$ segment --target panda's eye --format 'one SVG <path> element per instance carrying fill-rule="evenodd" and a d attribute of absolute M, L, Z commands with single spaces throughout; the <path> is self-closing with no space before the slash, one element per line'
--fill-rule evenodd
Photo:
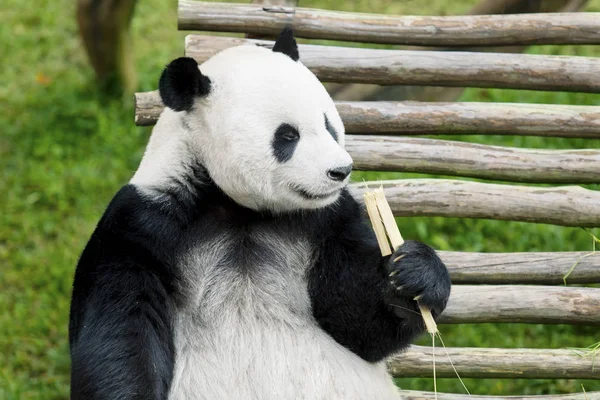
<path fill-rule="evenodd" d="M 292 141 L 299 139 L 299 135 L 298 132 L 294 131 L 286 131 L 286 132 L 282 134 L 282 136 L 285 140 Z"/>
<path fill-rule="evenodd" d="M 299 141 L 300 137 L 298 130 L 294 127 L 288 124 L 282 124 L 276 129 L 271 145 L 272 145 L 273 153 L 277 160 L 282 163 L 290 160 L 292 157 Z"/>
<path fill-rule="evenodd" d="M 292 126 L 288 124 L 282 124 L 277 130 L 275 134 L 276 137 L 280 139 L 292 142 L 293 141 L 297 141 L 299 138 L 299 133 L 297 129 Z"/>

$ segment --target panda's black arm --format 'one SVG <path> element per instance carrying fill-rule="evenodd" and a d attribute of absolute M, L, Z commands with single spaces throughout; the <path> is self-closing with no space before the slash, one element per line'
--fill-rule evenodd
<path fill-rule="evenodd" d="M 134 187 L 127 185 L 119 192 L 110 204 L 82 254 L 76 270 L 71 307 L 69 334 L 72 361 L 71 382 L 71 396 L 72 400 L 87 399 L 166 399 L 172 378 L 174 362 L 173 328 L 172 324 L 174 311 L 173 284 L 176 278 L 167 266 L 172 248 L 162 237 L 176 242 L 181 228 L 180 222 L 167 213 L 150 201 L 145 201 Z"/>
<path fill-rule="evenodd" d="M 309 289 L 314 315 L 321 327 L 325 330 L 338 342 L 368 361 L 376 362 L 408 346 L 425 328 L 416 304 L 411 297 L 395 298 L 393 302 L 401 307 L 392 307 L 389 294 L 391 286 L 389 267 L 390 257 L 382 257 L 373 231 L 362 210 L 353 198 L 345 192 L 329 219 L 331 234 L 324 236 L 315 265 L 309 272 Z M 407 257 L 422 263 L 441 263 L 434 252 L 432 257 L 427 246 L 417 243 L 419 251 L 425 249 L 425 255 Z M 442 263 L 440 276 L 429 279 L 441 282 L 442 287 L 450 281 Z M 409 277 L 418 285 L 427 285 L 433 282 L 419 282 L 426 274 Z M 448 296 L 444 291 L 441 296 Z"/>
<path fill-rule="evenodd" d="M 167 399 L 173 369 L 174 357 L 171 320 L 171 304 L 163 285 L 155 275 L 136 265 L 124 263 L 120 265 L 105 265 L 92 280 L 89 293 L 78 293 L 74 299 L 75 305 L 71 318 L 73 326 L 71 348 L 72 367 L 71 374 L 71 399 L 76 400 L 148 399 L 155 400 Z"/>

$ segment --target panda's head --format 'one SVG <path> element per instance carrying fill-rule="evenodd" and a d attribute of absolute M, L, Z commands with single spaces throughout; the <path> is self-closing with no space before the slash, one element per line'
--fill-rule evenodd
<path fill-rule="evenodd" d="M 182 135 L 189 150 L 206 169 L 214 182 L 221 190 L 239 204 L 256 210 L 289 211 L 324 207 L 336 201 L 342 189 L 347 185 L 353 161 L 344 148 L 344 128 L 334 103 L 321 83 L 299 60 L 297 45 L 290 29 L 285 28 L 272 50 L 254 45 L 244 45 L 227 49 L 214 56 L 200 66 L 191 58 L 178 58 L 167 66 L 160 79 L 160 94 L 165 105 L 181 119 Z"/>

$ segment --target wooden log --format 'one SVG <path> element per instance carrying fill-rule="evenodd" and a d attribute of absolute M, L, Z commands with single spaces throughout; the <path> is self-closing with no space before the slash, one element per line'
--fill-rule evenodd
<path fill-rule="evenodd" d="M 511 349 L 489 348 L 448 348 L 448 354 L 459 374 L 463 378 L 475 377 L 480 378 L 520 378 L 559 379 L 563 378 L 586 379 L 600 379 L 600 372 L 592 356 L 584 357 L 573 350 L 553 349 Z M 404 353 L 392 357 L 389 361 L 389 369 L 392 375 L 398 377 L 432 377 L 432 348 L 425 346 L 412 346 Z M 456 377 L 445 351 L 441 348 L 436 348 L 436 371 L 437 377 Z"/>
<path fill-rule="evenodd" d="M 448 135 L 483 134 L 537 136 L 583 138 L 600 138 L 600 106 L 584 106 L 502 103 L 473 103 L 469 102 L 455 103 L 415 102 L 336 102 L 337 108 L 344 123 L 347 133 L 417 135 L 432 135 L 441 134 Z M 139 126 L 153 125 L 164 108 L 157 91 L 135 94 L 135 123 Z"/>
<path fill-rule="evenodd" d="M 408 85 L 511 88 L 516 89 L 573 91 L 599 93 L 600 89 L 600 81 L 597 77 L 600 66 L 600 59 L 588 57 L 555 56 L 520 54 L 511 54 L 460 52 L 396 50 L 390 50 L 310 45 L 299 45 L 300 60 L 322 81 L 344 83 L 349 82 L 388 85 Z M 271 48 L 274 42 L 247 39 L 193 35 L 187 35 L 186 40 L 186 55 L 194 58 L 199 62 L 203 62 L 222 49 L 244 44 L 255 44 Z"/>
<path fill-rule="evenodd" d="M 406 135 L 413 134 L 425 134 L 430 135 L 441 134 L 448 135 L 481 134 L 595 138 L 600 138 L 600 106 L 581 106 L 505 103 L 480 103 L 470 102 L 448 103 L 426 102 L 336 102 L 337 107 L 348 133 L 379 134 L 385 133 Z"/>
<path fill-rule="evenodd" d="M 456 101 L 465 88 L 453 87 L 397 86 L 383 86 L 347 83 L 347 84 L 326 83 L 327 88 L 334 99 L 339 100 L 367 101 L 400 100 L 436 101 Z M 560 12 L 572 12 L 581 11 L 588 0 L 501 0 L 481 0 L 466 14 L 473 15 L 532 13 L 543 12 L 547 13 Z M 528 45 L 513 46 L 485 46 L 472 47 L 466 46 L 444 47 L 428 47 L 440 51 L 445 51 L 451 49 L 462 51 L 477 51 L 511 53 L 522 53 Z M 422 50 L 424 47 L 411 46 L 410 50 Z"/>
<path fill-rule="evenodd" d="M 426 46 L 484 46 L 538 44 L 600 44 L 600 13 L 553 13 L 506 15 L 434 16 L 391 16 L 380 14 L 354 13 L 294 7 L 263 7 L 257 5 L 205 2 L 180 0 L 178 12 L 178 29 L 183 30 L 220 31 L 272 35 L 276 34 L 287 24 L 292 24 L 296 37 L 373 43 Z"/>
<path fill-rule="evenodd" d="M 150 126 L 155 124 L 164 108 L 164 105 L 157 90 L 149 92 L 139 92 L 134 94 L 135 124 L 138 126 Z"/>
<path fill-rule="evenodd" d="M 517 182 L 546 183 L 600 183 L 600 150 L 550 150 L 528 149 L 483 145 L 464 142 L 417 138 L 406 138 L 400 137 L 351 135 L 346 138 L 346 148 L 352 157 L 356 168 L 361 170 L 391 171 L 424 173 Z"/>
<path fill-rule="evenodd" d="M 544 223 L 566 226 L 600 227 L 600 192 L 574 186 L 550 187 L 534 187 L 485 183 L 440 179 L 407 179 L 378 182 L 357 183 L 352 185 L 353 191 L 357 190 L 356 197 L 362 200 L 362 193 L 369 185 L 373 187 L 380 184 L 384 186 L 386 197 L 396 217 L 425 216 L 437 216 L 471 218 L 479 218 Z"/>
<path fill-rule="evenodd" d="M 298 0 L 251 0 L 251 4 L 256 5 L 260 5 L 264 11 L 264 9 L 268 9 L 266 10 L 272 9 L 273 6 L 278 7 L 296 7 L 298 4 Z M 246 38 L 255 39 L 270 39 L 274 40 L 278 37 L 276 34 L 272 35 L 262 35 L 244 32 Z"/>
<path fill-rule="evenodd" d="M 452 293 L 446 309 L 439 319 L 438 323 L 445 324 L 474 323 L 520 323 L 600 325 L 600 288 L 590 288 L 555 286 L 497 285 L 453 285 Z"/>
<path fill-rule="evenodd" d="M 567 284 L 588 283 L 600 283 L 600 252 L 533 252 L 511 253 L 484 253 L 439 251 L 438 254 L 447 266 L 454 284 L 563 284 L 563 278 L 574 265 L 575 267 L 567 280 Z"/>
<path fill-rule="evenodd" d="M 587 392 L 585 397 L 583 393 L 584 392 L 572 394 L 550 395 L 527 395 L 521 396 L 517 395 L 509 396 L 498 396 L 476 395 L 445 393 L 438 393 L 418 391 L 403 390 L 401 393 L 403 399 L 408 400 L 600 400 L 600 392 Z"/>

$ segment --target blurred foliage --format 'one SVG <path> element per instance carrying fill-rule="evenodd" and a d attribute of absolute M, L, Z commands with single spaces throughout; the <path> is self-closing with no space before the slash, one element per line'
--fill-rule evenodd
<path fill-rule="evenodd" d="M 0 17 L 0 40 L 4 62 L 0 77 L 0 175 L 0 323 L 0 399 L 68 399 L 69 367 L 67 332 L 68 312 L 72 278 L 77 258 L 111 197 L 131 176 L 141 158 L 150 130 L 133 125 L 133 102 L 129 98 L 118 101 L 100 96 L 94 83 L 94 76 L 78 39 L 75 21 L 75 2 L 63 0 L 39 0 L 35 5 L 15 0 L 5 0 Z M 550 251 L 591 250 L 591 239 L 583 230 L 535 224 L 443 218 L 401 218 L 398 222 L 405 237 L 424 241 L 438 248 L 469 251 Z M 133 43 L 141 91 L 155 89 L 160 70 L 169 60 L 182 54 L 185 32 L 176 32 L 176 1 L 145 0 L 139 2 L 132 25 Z M 598 341 L 597 329 L 565 326 L 486 324 L 478 325 L 441 326 L 447 346 L 477 346 L 557 348 L 568 347 L 585 347 Z M 425 8 L 422 1 L 362 0 L 344 2 L 333 0 L 302 0 L 302 6 L 337 9 L 405 14 L 456 14 L 467 11 L 475 2 L 467 0 L 431 0 Z M 580 382 L 589 390 L 600 390 L 600 382 L 525 380 L 469 380 L 465 381 L 473 393 L 495 394 L 568 393 L 581 391 Z M 598 95 L 471 89 L 462 96 L 464 101 L 504 101 L 572 104 L 600 104 Z M 565 148 L 600 147 L 598 141 L 510 137 L 454 137 L 453 139 L 524 147 Z M 568 47 L 546 46 L 532 48 L 530 52 L 600 56 L 600 49 L 592 46 Z M 432 390 L 431 379 L 398 379 L 401 386 L 408 389 Z M 356 173 L 356 180 L 415 177 L 419 174 Z M 439 379 L 440 391 L 461 391 L 458 379 Z M 587 10 L 600 11 L 600 0 L 591 0 Z"/>

